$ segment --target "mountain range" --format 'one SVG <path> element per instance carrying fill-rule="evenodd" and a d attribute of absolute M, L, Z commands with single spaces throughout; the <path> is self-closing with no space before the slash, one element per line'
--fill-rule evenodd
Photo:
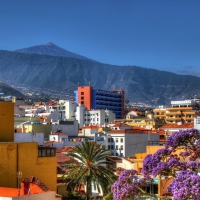
<path fill-rule="evenodd" d="M 136 66 L 120 66 L 101 63 L 77 54 L 72 53 L 61 48 L 51 43 L 46 44 L 14 51 L 15 52 L 0 50 L 0 80 L 3 82 L 9 80 L 11 84 L 22 84 L 31 87 L 38 87 L 42 90 L 49 88 L 73 94 L 73 91 L 76 90 L 78 85 L 87 85 L 91 84 L 94 88 L 107 90 L 122 89 L 125 91 L 125 98 L 132 102 L 136 102 L 147 103 L 151 105 L 164 105 L 169 104 L 170 100 L 180 100 L 192 97 L 195 95 L 200 96 L 200 78 L 188 75 L 179 75 L 169 72 L 161 71 L 153 69 L 149 69 Z"/>

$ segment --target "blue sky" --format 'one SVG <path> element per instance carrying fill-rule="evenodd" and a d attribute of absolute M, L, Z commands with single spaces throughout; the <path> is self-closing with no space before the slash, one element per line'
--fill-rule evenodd
<path fill-rule="evenodd" d="M 104 63 L 120 65 L 133 65 L 167 71 L 182 74 L 192 74 L 200 77 L 200 0 L 83 0 L 0 0 L 0 49 L 12 51 L 18 49 L 52 42 L 57 45 L 67 50 L 87 57 Z"/>

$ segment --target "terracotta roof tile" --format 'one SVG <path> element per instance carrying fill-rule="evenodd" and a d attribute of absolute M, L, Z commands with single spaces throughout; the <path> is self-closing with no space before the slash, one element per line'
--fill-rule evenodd
<path fill-rule="evenodd" d="M 57 149 L 56 153 L 59 153 L 73 151 L 74 149 L 74 147 L 63 147 L 59 149 Z"/>
<path fill-rule="evenodd" d="M 194 128 L 194 124 L 193 123 L 189 123 L 179 124 L 173 123 L 171 124 L 167 124 L 161 127 L 160 128 L 160 129 L 171 128 L 178 128 L 176 129 L 185 128 L 189 128 L 187 129 L 192 128 Z"/>
<path fill-rule="evenodd" d="M 126 129 L 124 130 L 113 130 L 109 131 L 109 134 L 122 134 L 120 133 L 124 134 L 122 133 L 131 134 L 143 134 L 152 133 L 147 130 L 136 130 L 130 129 Z"/>
<path fill-rule="evenodd" d="M 98 126 L 97 126 L 93 125 L 95 126 L 92 125 L 90 126 L 81 127 L 81 129 L 98 129 L 100 127 Z"/>

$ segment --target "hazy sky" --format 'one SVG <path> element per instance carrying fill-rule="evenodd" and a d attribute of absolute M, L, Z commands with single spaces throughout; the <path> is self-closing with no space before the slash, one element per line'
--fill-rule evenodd
<path fill-rule="evenodd" d="M 195 74 L 200 76 L 200 0 L 0 0 L 0 49 L 12 51 L 18 49 L 52 42 L 57 45 L 67 50 L 87 57 L 104 63 L 122 65 L 134 65 L 148 68 L 152 68 L 184 74 Z"/>

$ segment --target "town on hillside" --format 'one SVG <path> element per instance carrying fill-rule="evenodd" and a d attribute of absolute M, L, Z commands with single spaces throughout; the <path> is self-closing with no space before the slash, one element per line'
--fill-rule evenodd
<path fill-rule="evenodd" d="M 166 141 L 174 134 L 181 131 L 196 130 L 200 131 L 200 98 L 193 98 L 182 100 L 172 100 L 170 106 L 161 105 L 154 108 L 135 107 L 125 97 L 125 93 L 122 89 L 108 91 L 100 89 L 96 89 L 89 85 L 87 86 L 78 86 L 76 91 L 74 91 L 74 99 L 63 100 L 49 99 L 43 99 L 43 101 L 37 101 L 13 96 L 5 97 L 4 93 L 0 91 L 0 145 L 1 157 L 0 164 L 1 168 L 0 173 L 0 198 L 11 199 L 29 200 L 34 199 L 42 200 L 46 199 L 51 200 L 84 199 L 109 199 L 113 199 L 111 187 L 123 171 L 128 170 L 136 170 L 138 174 L 142 177 L 144 160 L 148 154 L 153 154 L 165 147 Z M 154 181 L 147 184 L 145 189 L 149 194 L 158 196 L 157 199 L 167 193 L 167 187 L 165 179 L 154 177 Z M 92 166 L 96 175 L 89 180 L 88 171 L 84 174 L 84 170 L 92 170 Z M 99 173 L 96 172 L 101 169 Z M 104 168 L 98 168 L 100 166 Z"/>

